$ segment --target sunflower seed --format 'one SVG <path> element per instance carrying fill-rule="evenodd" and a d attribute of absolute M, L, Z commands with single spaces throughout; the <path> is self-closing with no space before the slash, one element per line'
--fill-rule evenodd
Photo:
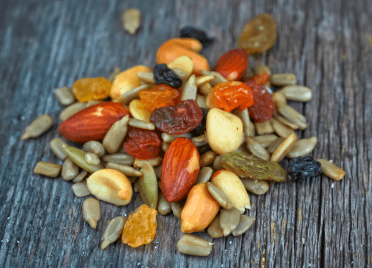
<path fill-rule="evenodd" d="M 110 75 L 108 79 L 109 81 L 113 83 L 116 77 L 121 71 L 122 70 L 118 67 L 114 69 L 114 70 Z"/>
<path fill-rule="evenodd" d="M 200 165 L 201 167 L 210 165 L 211 164 L 212 164 L 216 157 L 216 153 L 215 152 L 211 150 L 212 151 L 209 151 L 205 153 L 200 156 Z"/>
<path fill-rule="evenodd" d="M 138 71 L 137 76 L 141 81 L 147 82 L 145 83 L 155 84 L 154 80 L 154 76 L 152 72 L 139 72 Z"/>
<path fill-rule="evenodd" d="M 250 217 L 245 215 L 241 215 L 240 218 L 239 224 L 238 225 L 232 232 L 234 236 L 238 236 L 241 235 L 247 231 L 253 224 L 255 220 L 253 217 Z"/>
<path fill-rule="evenodd" d="M 223 209 L 221 210 L 220 219 L 220 225 L 223 231 L 224 236 L 228 236 L 238 225 L 240 220 L 241 213 L 240 212 L 237 208 L 234 207 L 230 209 Z"/>
<path fill-rule="evenodd" d="M 73 180 L 74 183 L 77 183 L 82 181 L 88 174 L 89 173 L 85 170 L 82 170 Z"/>
<path fill-rule="evenodd" d="M 167 201 L 161 192 L 162 191 L 159 191 L 158 196 L 159 196 L 158 205 L 158 210 L 161 215 L 165 215 L 169 214 L 172 210 L 171 207 L 171 203 Z"/>
<path fill-rule="evenodd" d="M 148 159 L 142 160 L 144 159 L 135 159 L 134 164 L 133 162 L 133 167 L 138 168 L 140 168 L 144 166 L 144 164 L 149 164 L 153 167 L 155 167 L 161 164 L 163 159 L 160 157 L 155 157 L 157 158 Z"/>
<path fill-rule="evenodd" d="M 153 168 L 148 162 L 144 162 L 141 171 L 143 175 L 139 178 L 139 191 L 142 199 L 145 204 L 151 208 L 156 209 L 156 208 L 158 201 L 158 188 L 157 181 L 154 169 Z"/>
<path fill-rule="evenodd" d="M 190 255 L 201 256 L 208 256 L 211 252 L 213 243 L 211 243 L 206 240 L 199 238 L 195 236 L 184 234 L 186 235 L 183 235 L 179 241 L 178 240 L 177 247 L 178 251 L 184 254 Z"/>
<path fill-rule="evenodd" d="M 196 98 L 197 91 L 197 87 L 195 83 L 195 75 L 191 75 L 187 82 L 186 83 L 183 88 L 181 97 L 181 101 L 188 100 L 188 99 L 195 100 Z"/>
<path fill-rule="evenodd" d="M 271 157 L 271 161 L 278 162 L 280 162 L 289 151 L 298 139 L 298 136 L 294 133 L 292 133 L 279 145 L 273 153 Z"/>
<path fill-rule="evenodd" d="M 100 157 L 101 157 L 105 154 L 105 150 L 103 146 L 100 142 L 96 141 L 88 141 L 90 142 L 86 142 L 83 146 L 83 149 L 84 151 L 93 153 Z M 106 161 L 105 159 L 104 161 Z"/>
<path fill-rule="evenodd" d="M 124 154 L 118 154 L 106 155 L 101 159 L 106 162 L 110 162 L 120 164 L 131 166 L 134 163 L 135 159 L 134 157 L 128 154 L 122 153 Z"/>
<path fill-rule="evenodd" d="M 209 82 L 213 87 L 219 83 L 226 82 L 227 82 L 227 79 L 223 77 L 220 73 L 212 71 L 203 70 L 201 71 L 202 75 L 207 76 L 211 75 L 215 77 L 214 78 L 213 80 Z"/>
<path fill-rule="evenodd" d="M 170 144 L 165 142 L 162 143 L 162 148 L 163 152 L 166 152 Z"/>
<path fill-rule="evenodd" d="M 103 241 L 101 245 L 101 250 L 105 249 L 106 247 L 117 240 L 122 234 L 123 229 L 125 224 L 127 220 L 128 219 L 122 216 L 118 216 L 111 220 L 106 228 L 106 229 L 103 235 Z"/>
<path fill-rule="evenodd" d="M 152 123 L 136 119 L 134 118 L 130 118 L 129 121 L 128 125 L 134 127 L 144 129 L 150 130 L 154 130 L 155 129 L 155 125 Z"/>
<path fill-rule="evenodd" d="M 62 122 L 66 120 L 73 115 L 86 108 L 87 106 L 87 104 L 82 102 L 76 102 L 67 107 L 60 113 L 59 117 Z"/>
<path fill-rule="evenodd" d="M 287 101 L 282 91 L 283 90 L 279 90 L 279 91 L 274 92 L 272 96 L 272 100 L 274 103 L 276 108 L 278 109 L 278 106 L 281 104 L 287 104 Z"/>
<path fill-rule="evenodd" d="M 303 102 L 311 100 L 312 96 L 312 91 L 310 88 L 303 86 L 295 85 L 291 85 L 293 86 L 287 86 L 283 88 L 283 92 L 286 98 L 293 101 L 299 101 Z"/>
<path fill-rule="evenodd" d="M 93 229 L 96 229 L 97 223 L 100 218 L 100 205 L 98 201 L 96 199 L 92 198 L 87 198 L 83 203 L 83 207 L 82 205 L 83 210 L 83 214 L 84 218 L 89 224 Z"/>
<path fill-rule="evenodd" d="M 264 73 L 267 73 L 270 77 L 271 73 L 270 68 L 268 66 L 262 65 L 260 66 L 256 66 L 254 69 L 254 74 L 256 75 Z"/>
<path fill-rule="evenodd" d="M 57 88 L 55 91 L 57 98 L 62 105 L 69 105 L 75 102 L 75 98 L 72 92 L 71 88 L 67 87 L 60 87 L 62 88 Z"/>
<path fill-rule="evenodd" d="M 59 159 L 64 160 L 67 158 L 67 154 L 64 149 L 63 146 L 63 145 L 67 145 L 66 144 L 61 138 L 55 138 L 51 140 L 49 144 L 51 149 L 53 152 Z"/>
<path fill-rule="evenodd" d="M 123 142 L 128 130 L 128 125 L 129 117 L 128 115 L 117 121 L 111 126 L 109 130 L 106 134 L 102 142 L 102 144 L 105 149 L 108 153 L 116 153 Z"/>
<path fill-rule="evenodd" d="M 196 99 L 195 99 L 200 108 L 204 108 L 207 109 L 206 100 L 207 99 L 203 96 L 199 94 L 197 94 L 196 97 Z"/>
<path fill-rule="evenodd" d="M 232 202 L 230 200 L 225 193 L 216 186 L 211 183 L 212 182 L 207 182 L 207 187 L 209 192 L 213 197 L 219 204 L 222 207 L 227 209 L 231 209 L 233 206 Z"/>
<path fill-rule="evenodd" d="M 218 214 L 212 222 L 207 229 L 208 234 L 213 238 L 219 238 L 224 236 L 223 230 L 222 229 L 220 225 L 220 214 Z"/>
<path fill-rule="evenodd" d="M 25 140 L 29 138 L 37 137 L 39 136 L 48 130 L 53 124 L 53 119 L 47 114 L 43 114 L 36 119 L 28 126 L 26 128 L 22 137 L 21 136 L 21 140 Z"/>
<path fill-rule="evenodd" d="M 39 162 L 38 162 L 34 169 L 34 173 L 42 175 L 49 177 L 56 177 L 60 174 L 62 167 L 63 166 L 56 164 L 47 162 L 43 162 L 41 161 Z"/>
<path fill-rule="evenodd" d="M 271 143 L 270 144 L 267 149 L 267 151 L 271 154 L 275 151 L 278 146 L 286 139 L 284 138 L 279 138 L 277 139 Z"/>
<path fill-rule="evenodd" d="M 281 122 L 282 123 L 292 128 L 293 129 L 298 129 L 298 125 L 287 119 L 279 114 L 275 111 L 274 114 L 274 118 Z"/>
<path fill-rule="evenodd" d="M 304 129 L 308 126 L 306 122 L 306 118 L 301 114 L 291 107 L 285 104 L 280 104 L 279 102 L 278 109 L 279 113 L 289 120 L 295 123 L 299 126 L 300 129 Z"/>
<path fill-rule="evenodd" d="M 132 8 L 131 9 L 127 9 L 123 14 L 122 16 L 123 28 L 133 35 L 136 32 L 140 25 L 141 15 L 140 11 L 138 9 Z"/>
<path fill-rule="evenodd" d="M 202 86 L 203 84 L 208 83 L 216 78 L 212 75 L 203 75 L 205 76 L 200 76 L 195 79 L 195 83 L 198 88 Z"/>
<path fill-rule="evenodd" d="M 189 133 L 187 133 L 179 135 L 171 135 L 164 133 L 162 133 L 162 138 L 164 142 L 169 143 L 170 143 L 176 139 L 180 137 L 184 137 L 190 139 L 191 139 L 191 134 Z"/>
<path fill-rule="evenodd" d="M 74 194 L 78 197 L 84 197 L 88 195 L 91 195 L 91 193 L 87 186 L 87 182 L 86 180 L 82 182 L 75 183 L 72 187 Z"/>
<path fill-rule="evenodd" d="M 114 169 L 121 172 L 122 173 L 127 176 L 135 176 L 139 177 L 142 176 L 142 173 L 139 171 L 130 166 L 120 164 L 109 162 L 106 164 L 106 168 L 110 169 Z"/>
<path fill-rule="evenodd" d="M 209 93 L 212 88 L 210 83 L 206 83 L 202 85 L 201 84 L 200 90 L 201 94 L 205 96 L 206 97 Z"/>
<path fill-rule="evenodd" d="M 179 219 L 181 219 L 181 213 L 183 208 L 179 202 L 172 202 L 170 203 L 173 214 Z"/>
<path fill-rule="evenodd" d="M 286 74 L 274 74 L 270 76 L 270 81 L 273 85 L 278 86 L 284 86 L 291 85 L 295 85 L 296 81 L 296 78 L 294 74 L 290 73 Z"/>
<path fill-rule="evenodd" d="M 195 184 L 202 183 L 207 183 L 210 179 L 211 178 L 213 173 L 213 169 L 209 167 L 202 167 L 200 170 Z"/>
<path fill-rule="evenodd" d="M 285 138 L 289 136 L 290 134 L 294 133 L 294 130 L 291 128 L 290 128 L 283 124 L 279 121 L 274 118 L 273 117 L 270 121 L 275 132 L 277 134 L 281 137 Z"/>
<path fill-rule="evenodd" d="M 156 175 L 159 181 L 161 178 L 162 164 L 161 164 L 156 167 L 154 167 L 154 170 Z"/>
<path fill-rule="evenodd" d="M 271 143 L 277 139 L 279 137 L 274 134 L 269 134 L 267 135 L 257 136 L 253 138 L 255 141 L 259 143 L 262 147 L 267 148 Z"/>
<path fill-rule="evenodd" d="M 259 143 L 257 141 L 250 137 L 248 137 L 247 142 L 247 148 L 249 149 L 252 154 L 266 161 L 268 161 L 270 160 L 270 156 L 266 149 Z"/>
<path fill-rule="evenodd" d="M 255 135 L 255 131 L 254 124 L 250 121 L 248 108 L 247 108 L 243 110 L 237 109 L 234 112 L 235 116 L 236 115 L 240 118 L 243 124 L 243 127 L 245 135 L 248 136 L 252 137 Z"/>
<path fill-rule="evenodd" d="M 201 135 L 197 137 L 192 138 L 191 141 L 198 147 L 208 144 L 207 136 L 204 134 L 202 135 Z"/>
<path fill-rule="evenodd" d="M 154 85 L 149 84 L 145 84 L 138 87 L 123 94 L 121 100 L 122 98 L 122 102 L 126 105 L 129 104 L 132 100 L 140 98 L 139 97 L 139 92 L 142 90 L 151 88 Z"/>
<path fill-rule="evenodd" d="M 265 193 L 269 190 L 269 184 L 265 181 L 257 180 L 245 179 L 241 179 L 246 189 L 250 192 L 257 195 L 261 195 Z"/>
<path fill-rule="evenodd" d="M 85 154 L 85 160 L 88 164 L 95 165 L 99 165 L 101 161 L 99 157 L 96 154 L 88 152 L 86 153 Z"/>
<path fill-rule="evenodd" d="M 338 181 L 342 179 L 345 175 L 345 171 L 329 161 L 322 159 L 317 159 L 321 164 L 321 166 L 322 172 L 332 179 Z"/>
<path fill-rule="evenodd" d="M 270 134 L 274 132 L 274 130 L 271 125 L 270 120 L 268 120 L 262 123 L 255 123 L 255 127 L 256 129 L 257 135 Z"/>
<path fill-rule="evenodd" d="M 218 155 L 215 159 L 215 161 L 213 163 L 213 169 L 216 170 L 220 170 L 225 168 L 223 167 L 221 161 L 221 157 Z"/>
<path fill-rule="evenodd" d="M 67 158 L 64 162 L 62 168 L 62 177 L 63 179 L 68 181 L 73 179 L 78 175 L 79 171 L 79 167 L 69 158 Z"/>
<path fill-rule="evenodd" d="M 87 102 L 86 103 L 86 107 L 89 107 L 103 102 L 104 101 L 98 100 L 91 100 Z"/>
<path fill-rule="evenodd" d="M 302 139 L 296 142 L 290 150 L 286 155 L 286 157 L 293 158 L 299 157 L 300 156 L 304 156 L 312 152 L 315 147 L 317 143 L 317 137 L 311 137 L 313 138 L 306 139 Z"/>

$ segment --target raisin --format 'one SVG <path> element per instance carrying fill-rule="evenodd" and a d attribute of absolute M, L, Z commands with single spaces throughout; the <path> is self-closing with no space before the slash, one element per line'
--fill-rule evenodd
<path fill-rule="evenodd" d="M 217 107 L 223 109 L 227 112 L 229 112 L 236 108 L 243 110 L 252 105 L 254 101 L 253 96 L 251 90 L 248 86 L 241 82 L 235 81 L 230 81 L 226 82 L 220 83 L 213 88 L 213 92 L 215 103 Z"/>
<path fill-rule="evenodd" d="M 175 105 L 179 102 L 181 97 L 181 93 L 177 90 L 169 86 L 164 84 L 160 84 L 155 86 L 150 89 L 144 90 L 139 91 L 139 96 L 141 100 L 145 105 L 147 109 L 151 112 L 155 110 L 156 108 L 163 107 L 171 105 Z"/>
<path fill-rule="evenodd" d="M 213 38 L 208 38 L 208 37 L 204 31 L 193 27 L 191 26 L 187 26 L 182 29 L 181 28 L 180 37 L 188 38 L 192 38 L 196 39 L 201 42 L 201 43 L 203 46 L 203 48 L 206 48 L 215 41 L 214 40 Z"/>
<path fill-rule="evenodd" d="M 170 86 L 174 88 L 178 88 L 182 86 L 182 81 L 178 75 L 173 72 L 170 68 L 168 68 L 166 64 L 156 64 L 153 70 L 154 80 L 156 84 L 165 84 Z"/>
<path fill-rule="evenodd" d="M 306 157 L 298 157 L 290 161 L 288 169 L 288 172 L 291 176 L 293 180 L 304 179 L 318 176 L 322 173 L 321 166 L 320 162 L 310 157 L 304 156 Z"/>
<path fill-rule="evenodd" d="M 262 123 L 272 118 L 273 115 L 275 111 L 275 106 L 272 100 L 272 97 L 270 93 L 266 90 L 265 86 L 256 84 L 253 80 L 248 80 L 245 84 L 252 89 L 252 93 L 254 98 L 254 104 L 248 108 L 250 117 L 254 119 L 256 121 L 254 122 Z"/>
<path fill-rule="evenodd" d="M 74 83 L 72 88 L 73 92 L 73 93 L 80 103 L 81 102 L 86 102 L 92 100 L 98 100 L 107 98 L 109 96 L 112 84 L 110 81 L 103 77 L 98 77 L 96 78 L 83 78 L 78 80 Z"/>
<path fill-rule="evenodd" d="M 153 111 L 150 117 L 150 121 L 155 124 L 156 128 L 170 135 L 178 135 L 186 133 L 194 129 L 199 125 L 203 118 L 203 113 L 201 109 L 198 105 L 195 100 L 186 100 L 181 102 L 175 106 L 170 106 L 158 108 Z"/>
<path fill-rule="evenodd" d="M 124 148 L 127 153 L 137 158 L 142 159 L 149 159 L 157 157 L 159 155 L 161 148 L 161 141 L 156 133 L 156 132 L 149 130 L 137 128 L 132 128 L 127 135 L 126 140 L 124 144 Z"/>
<path fill-rule="evenodd" d="M 199 125 L 194 129 L 191 132 L 191 133 L 194 137 L 199 136 L 205 134 L 206 128 L 206 121 L 207 115 L 209 110 L 205 108 L 201 108 L 201 109 L 203 113 L 203 118 Z"/>

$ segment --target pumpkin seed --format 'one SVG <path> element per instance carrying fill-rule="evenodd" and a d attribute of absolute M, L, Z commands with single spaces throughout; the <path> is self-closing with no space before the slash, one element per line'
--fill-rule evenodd
<path fill-rule="evenodd" d="M 288 105 L 279 103 L 278 108 L 279 113 L 281 113 L 284 117 L 298 125 L 300 129 L 305 129 L 307 126 L 306 119 L 304 116 Z"/>
<path fill-rule="evenodd" d="M 202 86 L 203 84 L 208 83 L 216 78 L 212 75 L 203 75 L 205 76 L 200 76 L 195 79 L 195 83 L 198 88 Z"/>
<path fill-rule="evenodd" d="M 86 152 L 85 155 L 85 160 L 88 164 L 95 165 L 99 165 L 101 161 L 99 157 L 95 154 L 94 153 Z"/>
<path fill-rule="evenodd" d="M 213 173 L 213 169 L 209 167 L 202 167 L 200 170 L 195 184 L 202 183 L 207 183 L 210 179 L 211 178 Z"/>
<path fill-rule="evenodd" d="M 73 184 L 72 188 L 74 193 L 77 197 L 85 197 L 83 196 L 91 195 L 91 193 L 87 186 L 87 181 L 85 180 L 86 181 L 80 182 Z"/>
<path fill-rule="evenodd" d="M 122 95 L 121 100 L 122 98 L 122 102 L 126 105 L 129 104 L 132 100 L 140 98 L 139 97 L 139 92 L 142 90 L 151 88 L 154 85 L 148 84 L 144 84 L 132 90 L 128 91 Z"/>
<path fill-rule="evenodd" d="M 128 154 L 113 154 L 111 155 L 106 155 L 101 159 L 106 162 L 110 162 L 120 164 L 132 166 L 135 160 L 135 158 L 134 157 Z"/>
<path fill-rule="evenodd" d="M 129 121 L 128 125 L 134 127 L 144 129 L 150 130 L 154 130 L 155 129 L 155 125 L 152 123 L 136 119 L 134 118 L 130 118 Z"/>
<path fill-rule="evenodd" d="M 293 129 L 288 127 L 287 126 L 283 124 L 279 121 L 274 118 L 273 118 L 270 120 L 273 128 L 276 134 L 277 134 L 281 137 L 285 138 L 289 136 L 290 134 L 294 133 Z"/>
<path fill-rule="evenodd" d="M 49 144 L 51 149 L 53 152 L 59 159 L 64 160 L 67 158 L 67 154 L 64 149 L 63 146 L 63 145 L 67 145 L 66 144 L 61 138 L 55 138 L 51 140 Z"/>
<path fill-rule="evenodd" d="M 21 140 L 25 140 L 29 138 L 37 137 L 39 136 L 49 129 L 53 124 L 53 119 L 47 114 L 43 114 L 36 119 L 28 126 L 26 128 L 22 137 L 21 136 Z"/>
<path fill-rule="evenodd" d="M 86 142 L 83 146 L 83 149 L 84 151 L 93 153 L 100 157 L 101 157 L 105 154 L 105 150 L 103 146 L 100 142 L 96 141 L 88 141 L 90 142 Z M 105 159 L 104 161 L 106 161 Z"/>
<path fill-rule="evenodd" d="M 154 169 L 153 168 L 148 162 L 144 162 L 142 166 L 141 171 L 143 174 L 139 179 L 139 188 L 141 197 L 144 203 L 150 207 L 151 208 L 156 209 L 156 208 L 158 201 L 158 188 L 157 181 Z"/>
<path fill-rule="evenodd" d="M 345 175 L 345 171 L 329 161 L 322 159 L 317 159 L 321 164 L 321 166 L 322 172 L 332 179 L 336 180 L 337 181 L 341 180 Z"/>
<path fill-rule="evenodd" d="M 123 142 L 128 130 L 128 127 L 129 115 L 128 115 L 117 121 L 111 126 L 109 130 L 106 134 L 102 142 L 102 144 L 105 149 L 108 153 L 116 153 Z"/>
<path fill-rule="evenodd" d="M 93 198 L 87 198 L 83 203 L 83 207 L 82 205 L 83 210 L 83 214 L 84 218 L 89 224 L 93 229 L 96 229 L 97 223 L 100 218 L 100 206 L 99 201 Z"/>
<path fill-rule="evenodd" d="M 73 180 L 74 183 L 77 183 L 82 181 L 88 174 L 89 173 L 85 170 L 82 170 Z"/>
<path fill-rule="evenodd" d="M 117 240 L 122 234 L 123 229 L 125 224 L 127 220 L 128 219 L 122 216 L 118 216 L 111 220 L 106 228 L 106 229 L 103 235 L 103 241 L 101 245 L 101 250 L 105 249 L 106 247 Z"/>
<path fill-rule="evenodd" d="M 215 161 L 213 163 L 213 169 L 215 170 L 219 170 L 224 169 L 223 165 L 222 167 L 221 158 L 219 154 L 215 159 Z"/>
<path fill-rule="evenodd" d="M 194 137 L 190 140 L 198 147 L 203 146 L 207 144 L 208 144 L 208 140 L 206 135 L 204 134 L 202 135 L 201 135 L 197 137 Z"/>
<path fill-rule="evenodd" d="M 178 240 L 177 247 L 178 251 L 184 254 L 190 255 L 201 256 L 208 256 L 211 252 L 213 243 L 211 243 L 206 240 L 190 235 L 186 234 L 184 235 L 183 235 L 179 241 Z"/>
<path fill-rule="evenodd" d="M 179 219 L 181 219 L 181 213 L 183 208 L 179 202 L 172 202 L 170 203 L 173 214 Z"/>
<path fill-rule="evenodd" d="M 285 139 L 286 138 L 278 138 L 271 143 L 270 144 L 267 149 L 267 151 L 271 154 L 275 153 L 274 152 L 277 148 Z"/>
<path fill-rule="evenodd" d="M 59 117 L 62 122 L 66 120 L 73 115 L 86 108 L 87 106 L 87 104 L 82 102 L 76 102 L 67 107 L 60 113 Z"/>
<path fill-rule="evenodd" d="M 81 168 L 89 172 L 89 173 L 93 173 L 103 168 L 102 165 L 93 165 L 86 162 L 85 157 L 85 153 L 84 151 L 77 148 L 64 145 L 65 150 L 72 161 Z"/>
<path fill-rule="evenodd" d="M 164 133 L 162 133 L 162 138 L 164 142 L 169 143 L 170 143 L 176 139 L 180 137 L 184 137 L 190 139 L 191 139 L 191 134 L 189 133 L 187 133 L 179 135 L 171 135 Z"/>
<path fill-rule="evenodd" d="M 255 141 L 259 143 L 262 147 L 267 148 L 271 143 L 277 139 L 279 138 L 274 134 L 266 134 L 268 135 L 257 136 L 253 138 Z"/>
<path fill-rule="evenodd" d="M 247 231 L 253 224 L 255 220 L 253 217 L 251 217 L 244 215 L 240 215 L 240 220 L 238 225 L 232 232 L 234 236 L 238 236 L 241 235 Z"/>
<path fill-rule="evenodd" d="M 200 108 L 204 108 L 207 109 L 206 100 L 207 99 L 203 96 L 199 94 L 197 94 L 196 97 L 196 99 L 195 99 Z"/>
<path fill-rule="evenodd" d="M 162 148 L 163 152 L 166 152 L 168 148 L 170 145 L 169 143 L 163 142 L 162 144 Z"/>
<path fill-rule="evenodd" d="M 209 93 L 212 88 L 210 83 L 206 83 L 202 85 L 201 85 L 200 89 L 200 93 L 204 96 L 206 97 Z"/>
<path fill-rule="evenodd" d="M 303 86 L 297 85 L 294 85 L 290 86 L 286 86 L 283 88 L 283 92 L 286 98 L 293 101 L 299 101 L 303 102 L 311 100 L 312 96 L 312 91 L 310 88 Z"/>
<path fill-rule="evenodd" d="M 296 142 L 290 150 L 286 155 L 286 157 L 293 158 L 299 157 L 300 156 L 304 156 L 312 152 L 315 147 L 317 143 L 317 137 L 311 137 L 313 138 L 306 139 L 302 139 Z"/>
<path fill-rule="evenodd" d="M 256 75 L 264 73 L 267 73 L 270 77 L 271 73 L 270 68 L 268 66 L 264 65 L 259 65 L 261 66 L 256 66 L 254 69 L 254 74 Z"/>
<path fill-rule="evenodd" d="M 243 126 L 244 134 L 251 137 L 255 135 L 255 131 L 254 124 L 250 121 L 248 108 L 247 108 L 243 110 L 237 109 L 235 110 L 234 114 L 238 116 L 241 120 L 243 124 Z"/>
<path fill-rule="evenodd" d="M 75 98 L 72 92 L 71 88 L 67 87 L 60 87 L 62 88 L 57 88 L 55 91 L 57 98 L 62 105 L 69 105 L 75 102 Z"/>
<path fill-rule="evenodd" d="M 245 179 L 241 179 L 246 189 L 250 192 L 257 195 L 261 195 L 265 193 L 269 190 L 269 184 L 265 181 L 259 180 Z"/>
<path fill-rule="evenodd" d="M 288 74 L 274 74 L 270 76 L 270 81 L 273 85 L 278 86 L 284 86 L 291 85 L 295 85 L 296 81 L 296 77 L 295 75 L 291 73 L 286 73 Z"/>
<path fill-rule="evenodd" d="M 137 76 L 141 81 L 147 82 L 145 83 L 155 84 L 154 77 L 153 73 L 151 72 L 139 72 L 138 71 Z"/>
<path fill-rule="evenodd" d="M 116 77 L 121 71 L 122 70 L 118 67 L 114 69 L 114 70 L 110 75 L 108 79 L 109 81 L 113 83 Z"/>
<path fill-rule="evenodd" d="M 197 87 L 195 83 L 195 76 L 194 74 L 190 76 L 190 77 L 186 83 L 183 88 L 181 97 L 181 101 L 188 100 L 188 99 L 195 100 L 196 98 L 197 91 Z"/>
<path fill-rule="evenodd" d="M 255 123 L 255 127 L 256 129 L 257 135 L 270 134 L 274 132 L 274 130 L 270 122 L 272 120 L 268 120 L 262 123 Z"/>
<path fill-rule="evenodd" d="M 122 16 L 123 28 L 133 35 L 136 32 L 140 25 L 141 15 L 140 11 L 138 9 L 132 8 L 131 9 L 127 9 L 123 14 Z"/>
<path fill-rule="evenodd" d="M 216 186 L 210 182 L 207 182 L 207 187 L 209 192 L 213 197 L 219 204 L 222 207 L 227 209 L 231 209 L 233 206 L 232 202 L 230 200 L 225 193 Z"/>
<path fill-rule="evenodd" d="M 133 166 L 136 168 L 140 168 L 144 166 L 144 164 L 149 164 L 153 167 L 155 167 L 161 164 L 162 162 L 162 158 L 160 157 L 155 157 L 157 158 L 148 159 L 142 160 L 144 159 L 135 159 Z"/>
<path fill-rule="evenodd" d="M 216 157 L 216 153 L 215 152 L 211 150 L 212 151 L 208 151 L 204 153 L 204 154 L 200 156 L 200 165 L 201 167 L 210 165 L 211 164 L 212 164 Z"/>
<path fill-rule="evenodd" d="M 208 234 L 213 238 L 219 238 L 224 236 L 223 231 L 220 225 L 220 214 L 218 214 L 212 222 L 207 229 Z"/>
<path fill-rule="evenodd" d="M 278 162 L 280 162 L 289 151 L 298 139 L 298 136 L 294 133 L 292 133 L 278 146 L 274 152 L 271 157 L 271 161 Z"/>
<path fill-rule="evenodd" d="M 298 125 L 287 119 L 279 114 L 275 111 L 274 114 L 274 118 L 281 122 L 282 123 L 292 128 L 293 129 L 298 129 Z"/>
<path fill-rule="evenodd" d="M 114 169 L 121 172 L 122 173 L 127 176 L 135 176 L 139 177 L 142 176 L 142 173 L 139 171 L 130 166 L 120 164 L 116 163 L 109 162 L 106 164 L 106 168 L 110 169 Z"/>
<path fill-rule="evenodd" d="M 161 192 L 162 191 L 159 191 L 158 196 L 158 206 L 157 208 L 159 212 L 161 215 L 165 215 L 169 214 L 172 210 L 171 205 L 171 203 L 167 201 Z"/>
<path fill-rule="evenodd" d="M 240 220 L 241 213 L 240 212 L 237 208 L 234 207 L 230 209 L 223 209 L 221 210 L 220 219 L 220 225 L 223 231 L 224 236 L 228 236 L 238 225 Z"/>
<path fill-rule="evenodd" d="M 63 179 L 68 181 L 73 179 L 78 175 L 79 171 L 79 167 L 69 158 L 67 158 L 64 162 L 62 168 L 62 172 L 61 174 Z"/>
<path fill-rule="evenodd" d="M 62 167 L 61 165 L 47 162 L 43 162 L 42 161 L 38 162 L 34 169 L 34 173 L 42 175 L 49 177 L 56 177 L 60 174 Z"/>
<path fill-rule="evenodd" d="M 259 143 L 257 141 L 250 137 L 248 137 L 247 142 L 247 148 L 249 149 L 252 154 L 266 161 L 268 161 L 270 160 L 270 156 L 266 149 Z"/>

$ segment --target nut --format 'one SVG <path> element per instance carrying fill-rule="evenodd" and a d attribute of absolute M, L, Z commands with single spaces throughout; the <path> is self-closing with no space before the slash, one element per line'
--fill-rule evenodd
<path fill-rule="evenodd" d="M 143 102 L 137 99 L 133 100 L 132 100 L 129 105 L 129 110 L 132 116 L 137 119 L 140 120 L 147 122 L 150 122 L 150 113 Z"/>

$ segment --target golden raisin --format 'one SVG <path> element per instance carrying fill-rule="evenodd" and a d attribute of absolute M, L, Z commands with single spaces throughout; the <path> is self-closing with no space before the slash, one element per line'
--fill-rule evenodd
<path fill-rule="evenodd" d="M 157 224 L 156 220 L 157 210 L 149 208 L 146 204 L 143 204 L 134 212 L 129 215 L 129 218 L 125 224 L 123 231 L 122 238 L 122 242 L 132 247 L 138 247 L 145 244 L 152 242 L 155 237 Z"/>
<path fill-rule="evenodd" d="M 169 106 L 178 104 L 180 102 L 181 94 L 178 90 L 174 89 L 170 86 L 163 84 L 159 84 L 161 85 L 156 85 L 152 88 L 147 90 L 141 90 L 139 93 L 140 100 L 142 101 L 150 112 L 153 112 L 156 108 Z"/>
<path fill-rule="evenodd" d="M 103 77 L 98 77 L 96 78 L 83 78 L 76 81 L 73 85 L 73 93 L 80 103 L 81 102 L 86 102 L 92 100 L 98 100 L 107 98 L 109 96 L 112 84 L 110 81 Z"/>

